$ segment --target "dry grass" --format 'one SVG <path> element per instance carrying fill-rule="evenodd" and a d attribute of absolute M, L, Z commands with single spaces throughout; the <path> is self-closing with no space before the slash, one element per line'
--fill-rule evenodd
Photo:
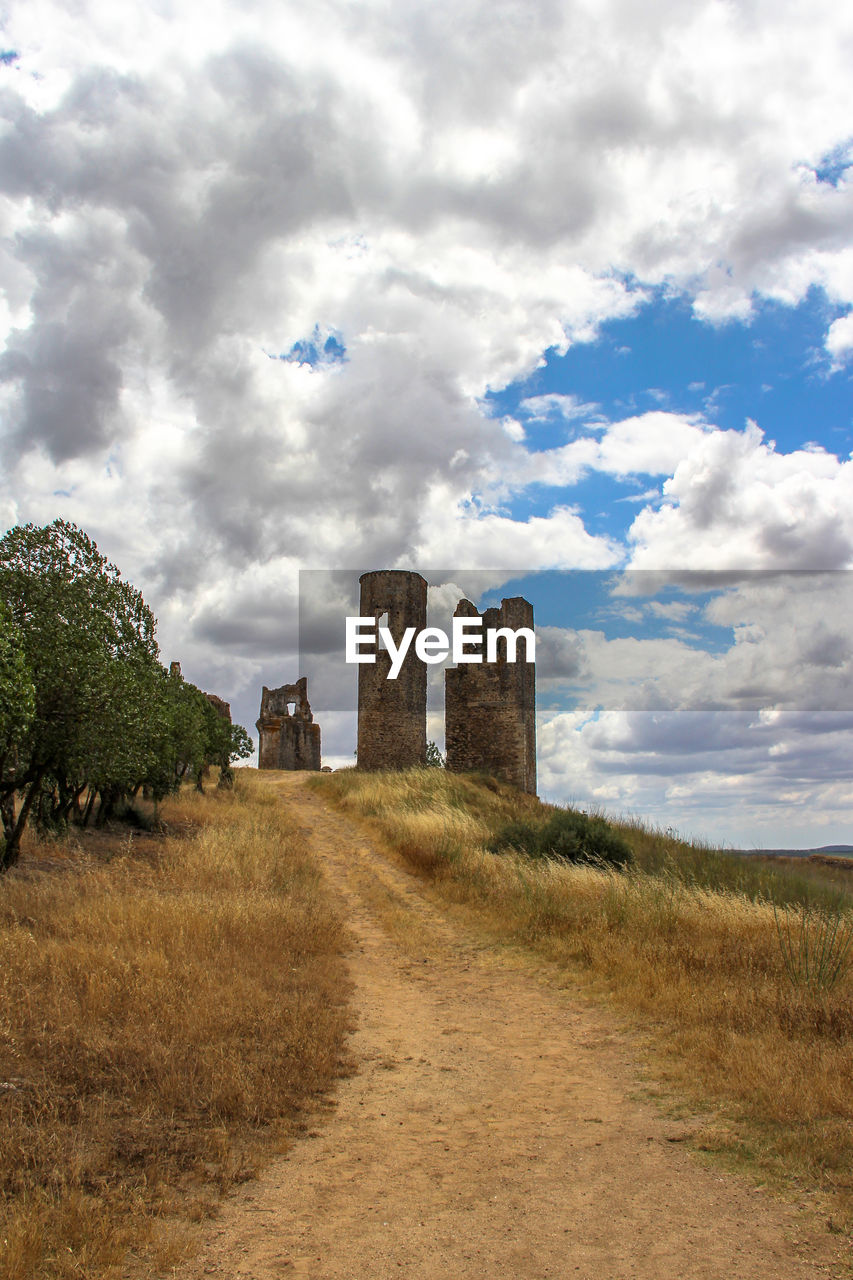
<path fill-rule="evenodd" d="M 172 1263 L 188 1246 L 184 1219 L 199 1219 L 215 1210 L 216 1191 L 250 1174 L 263 1150 L 281 1149 L 342 1069 L 347 1016 L 342 927 L 302 839 L 290 829 L 285 809 L 251 772 L 239 770 L 236 791 L 199 796 L 189 791 L 163 808 L 170 827 L 192 833 L 160 840 L 126 838 L 93 856 L 55 849 L 52 870 L 33 873 L 31 861 L 0 881 L 0 1275 L 5 1280 L 106 1275 L 133 1250 L 147 1271 Z"/>
<path fill-rule="evenodd" d="M 575 975 L 581 975 L 637 1019 L 658 1051 L 661 1073 L 694 1101 L 715 1103 L 721 1120 L 709 1144 L 747 1158 L 769 1176 L 828 1194 L 834 1214 L 853 1218 L 853 982 L 849 969 L 829 991 L 794 984 L 786 968 L 773 907 L 795 932 L 804 918 L 808 929 L 819 911 L 836 912 L 849 929 L 851 900 L 829 877 L 825 882 L 725 857 L 627 823 L 618 828 L 635 849 L 636 865 L 628 874 L 486 852 L 484 844 L 498 827 L 519 817 L 536 818 L 537 802 L 490 781 L 423 770 L 401 775 L 339 772 L 316 783 L 348 811 L 366 817 L 446 899 L 462 905 L 494 935 L 533 948 Z"/>

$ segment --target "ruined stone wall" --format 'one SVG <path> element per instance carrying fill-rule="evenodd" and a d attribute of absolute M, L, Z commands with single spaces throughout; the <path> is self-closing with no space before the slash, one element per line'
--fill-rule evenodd
<path fill-rule="evenodd" d="M 524 661 L 524 641 L 519 641 L 515 663 L 508 663 L 506 640 L 498 641 L 497 662 L 485 662 L 485 639 L 482 663 L 461 664 L 445 671 L 446 768 L 453 772 L 482 771 L 536 794 L 535 679 L 535 664 Z M 533 628 L 533 606 L 521 597 L 502 600 L 501 607 L 486 610 L 483 614 L 483 633 L 492 628 Z M 476 606 L 464 599 L 457 607 L 455 616 L 479 616 Z M 476 652 L 476 646 L 469 644 L 468 652 Z"/>
<path fill-rule="evenodd" d="M 396 680 L 387 679 L 390 663 L 389 653 L 377 645 L 376 662 L 360 664 L 358 680 L 358 767 L 366 770 L 401 769 L 426 764 L 426 711 L 427 667 L 416 655 L 412 643 Z M 361 575 L 360 616 L 381 619 L 387 612 L 387 625 L 396 644 L 400 644 L 405 628 L 413 626 L 419 633 L 426 625 L 427 582 L 419 573 L 385 569 Z"/>
<path fill-rule="evenodd" d="M 255 723 L 259 734 L 259 768 L 285 770 L 319 770 L 321 766 L 321 738 L 319 725 L 315 724 L 307 695 L 307 677 L 302 677 L 296 683 L 273 689 L 263 687 L 259 720 Z"/>

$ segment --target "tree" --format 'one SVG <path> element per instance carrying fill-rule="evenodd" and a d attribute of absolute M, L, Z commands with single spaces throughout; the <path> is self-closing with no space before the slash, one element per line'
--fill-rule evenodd
<path fill-rule="evenodd" d="M 22 637 L 7 608 L 0 600 L 0 809 L 2 813 L 3 836 L 0 845 L 0 867 L 6 867 L 6 832 L 15 826 L 14 793 L 3 786 L 4 781 L 14 779 L 17 773 L 20 755 L 35 711 L 35 692 L 25 655 Z"/>
<path fill-rule="evenodd" d="M 217 765 L 220 770 L 219 786 L 225 788 L 233 786 L 233 776 L 230 766 L 233 760 L 250 756 L 254 748 L 250 737 L 242 726 L 232 724 L 227 710 L 221 701 L 206 694 L 201 694 L 205 704 L 205 738 L 202 767 L 196 776 L 198 789 L 202 790 L 202 777 L 210 765 Z"/>
<path fill-rule="evenodd" d="M 156 801 L 178 787 L 187 773 L 200 781 L 206 765 L 216 762 L 230 778 L 230 760 L 251 754 L 252 744 L 245 731 L 217 712 L 203 692 L 183 680 L 177 668 L 167 673 L 159 662 L 155 618 L 140 594 L 100 552 L 88 536 L 73 524 L 58 520 L 46 527 L 18 526 L 0 539 L 0 811 L 3 827 L 0 872 L 17 861 L 23 830 L 30 816 L 42 828 L 58 828 L 73 820 L 87 824 L 99 799 L 98 823 L 123 809 L 141 787 L 148 788 Z"/>
<path fill-rule="evenodd" d="M 17 861 L 22 832 L 33 805 L 39 800 L 39 815 L 43 821 L 62 821 L 92 779 L 102 792 L 123 787 L 143 764 L 147 738 L 140 692 L 151 687 L 157 664 L 156 621 L 139 593 L 128 583 L 81 529 L 59 519 L 43 529 L 32 525 L 14 527 L 0 541 L 0 596 L 18 634 L 34 690 L 33 714 L 11 765 L 8 757 L 0 782 L 5 841 L 3 868 Z M 22 794 L 20 813 L 15 814 L 15 793 Z"/>
<path fill-rule="evenodd" d="M 229 724 L 230 730 L 228 748 L 221 767 L 219 785 L 223 787 L 233 787 L 233 773 L 230 766 L 234 760 L 250 758 L 254 750 L 254 744 L 244 727 L 238 724 Z"/>
<path fill-rule="evenodd" d="M 253 754 L 254 748 L 253 740 L 242 725 L 231 724 L 231 746 L 229 756 L 230 762 L 240 759 L 247 759 Z"/>

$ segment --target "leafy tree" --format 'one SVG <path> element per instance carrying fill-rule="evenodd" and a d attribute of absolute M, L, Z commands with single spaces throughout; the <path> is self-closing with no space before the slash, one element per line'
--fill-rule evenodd
<path fill-rule="evenodd" d="M 26 661 L 22 637 L 7 608 L 0 602 L 0 789 L 5 780 L 15 778 L 28 730 L 33 718 L 35 707 L 35 691 Z M 15 824 L 13 793 L 4 788 L 0 792 L 0 804 L 4 836 L 0 845 L 0 866 L 5 866 L 6 845 L 5 832 Z"/>
<path fill-rule="evenodd" d="M 59 519 L 43 529 L 32 525 L 14 527 L 0 541 L 0 595 L 18 632 L 34 689 L 33 715 L 12 767 L 8 761 L 0 782 L 5 841 L 3 867 L 16 862 L 24 825 L 37 798 L 42 819 L 61 820 L 74 805 L 91 777 L 106 787 L 121 786 L 143 762 L 145 733 L 142 728 L 142 709 L 136 696 L 141 685 L 147 687 L 157 666 L 156 621 L 141 596 L 78 527 Z M 15 792 L 23 796 L 19 814 L 15 814 Z"/>
<path fill-rule="evenodd" d="M 181 678 L 178 668 L 167 673 L 158 661 L 155 618 L 140 595 L 76 525 L 59 520 L 46 527 L 18 526 L 0 539 L 0 810 L 3 826 L 1 871 L 17 860 L 22 832 L 30 815 L 43 828 L 59 828 L 72 819 L 87 824 L 99 798 L 98 822 L 123 809 L 142 786 L 156 801 L 175 789 L 187 774 L 200 781 L 208 764 L 219 763 L 227 786 L 231 760 L 251 755 L 252 745 L 245 730 L 219 715 L 205 694 Z"/>
<path fill-rule="evenodd" d="M 202 769 L 196 775 L 197 787 L 202 790 L 202 779 L 210 765 L 218 765 L 220 772 L 219 785 L 226 788 L 233 785 L 233 775 L 230 767 L 232 760 L 249 757 L 254 749 L 252 741 L 243 727 L 232 723 L 205 694 L 201 694 L 205 704 L 205 740 Z"/>
<path fill-rule="evenodd" d="M 445 768 L 445 759 L 434 741 L 428 741 L 426 749 L 426 756 L 425 763 L 427 767 Z"/>
<path fill-rule="evenodd" d="M 167 734 L 166 742 L 161 745 L 160 767 L 171 779 L 162 794 L 178 785 L 187 776 L 197 776 L 204 766 L 208 734 L 208 703 L 202 692 L 184 679 L 176 672 L 171 670 L 166 679 L 163 691 Z"/>
<path fill-rule="evenodd" d="M 228 751 L 220 770 L 219 786 L 224 787 L 233 787 L 233 773 L 230 766 L 234 760 L 250 758 L 254 750 L 254 744 L 244 727 L 238 724 L 230 724 L 230 730 Z"/>
<path fill-rule="evenodd" d="M 7 607 L 0 600 L 0 753 L 17 743 L 23 738 L 34 714 L 35 693 L 25 656 L 22 635 L 14 623 Z"/>
<path fill-rule="evenodd" d="M 241 759 L 247 759 L 253 754 L 254 748 L 253 740 L 242 725 L 231 724 L 231 744 L 229 758 L 229 762 Z"/>

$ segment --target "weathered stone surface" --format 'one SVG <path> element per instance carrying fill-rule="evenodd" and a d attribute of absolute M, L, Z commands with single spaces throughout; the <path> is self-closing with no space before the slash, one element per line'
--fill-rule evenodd
<path fill-rule="evenodd" d="M 524 661 L 524 640 L 520 641 L 514 664 L 507 662 L 506 639 L 498 641 L 496 662 L 485 661 L 485 644 L 482 663 L 463 664 L 445 671 L 446 768 L 453 772 L 482 771 L 513 784 L 532 795 L 536 792 L 535 664 Z M 491 628 L 533 628 L 533 606 L 521 596 L 503 600 L 500 607 L 486 610 L 482 615 L 484 633 Z M 461 600 L 454 616 L 477 617 L 479 612 L 470 601 Z M 468 645 L 468 652 L 476 652 L 475 645 Z"/>
<path fill-rule="evenodd" d="M 396 680 L 387 679 L 391 659 L 387 651 L 378 648 L 375 664 L 359 664 L 358 691 L 358 767 L 365 770 L 402 769 L 426 764 L 426 709 L 427 667 L 416 655 L 411 645 Z M 381 570 L 362 574 L 361 579 L 360 616 L 375 618 L 389 628 L 395 644 L 399 644 L 407 626 L 421 631 L 426 625 L 427 582 L 419 573 L 396 570 Z"/>
<path fill-rule="evenodd" d="M 321 770 L 321 749 L 320 726 L 314 723 L 307 695 L 307 677 L 302 677 L 296 683 L 275 689 L 263 687 L 259 720 L 255 723 L 259 734 L 259 768 L 286 770 Z"/>
<path fill-rule="evenodd" d="M 495 661 L 465 664 L 445 671 L 446 763 L 450 771 L 485 771 L 534 795 L 536 791 L 535 664 L 525 662 L 524 640 L 519 640 L 516 661 L 507 662 L 507 640 L 499 639 Z M 376 662 L 360 664 L 358 682 L 358 767 L 368 770 L 401 769 L 426 763 L 426 711 L 427 669 L 411 644 L 396 680 L 387 679 L 392 659 L 385 649 L 376 650 Z M 406 628 L 414 627 L 417 633 L 426 627 L 427 582 L 421 575 L 410 571 L 388 570 L 367 573 L 361 576 L 360 615 L 386 625 L 398 647 Z M 482 614 L 484 636 L 490 630 L 527 628 L 533 632 L 533 607 L 525 598 L 504 599 L 500 607 L 487 610 Z M 479 617 L 477 608 L 465 599 L 457 605 L 456 616 Z"/>

